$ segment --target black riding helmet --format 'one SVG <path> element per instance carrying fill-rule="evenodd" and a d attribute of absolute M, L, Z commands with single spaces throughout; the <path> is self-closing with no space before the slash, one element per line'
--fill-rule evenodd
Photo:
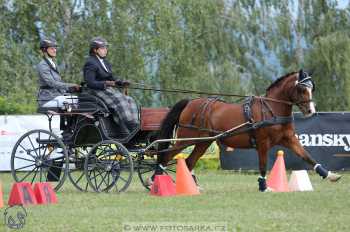
<path fill-rule="evenodd" d="M 57 44 L 56 40 L 55 40 L 51 38 L 45 38 L 41 40 L 40 43 L 40 48 L 41 50 L 45 50 L 49 47 L 56 47 L 56 48 L 58 47 Z"/>
<path fill-rule="evenodd" d="M 97 49 L 103 47 L 107 47 L 108 43 L 107 42 L 104 38 L 100 37 L 96 37 L 92 39 L 90 43 L 90 49 Z"/>

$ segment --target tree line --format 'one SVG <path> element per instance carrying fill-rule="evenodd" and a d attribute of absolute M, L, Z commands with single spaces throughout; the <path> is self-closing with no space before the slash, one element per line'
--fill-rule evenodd
<path fill-rule="evenodd" d="M 339 2 L 334 0 L 205 0 L 144 0 L 140 1 L 124 0 L 53 0 L 49 1 L 35 0 L 0 0 L 0 97 L 0 114 L 32 113 L 36 111 L 37 75 L 34 67 L 41 59 L 39 44 L 40 39 L 47 36 L 56 38 L 59 45 L 57 59 L 64 81 L 78 83 L 83 80 L 82 67 L 88 54 L 90 39 L 95 36 L 103 36 L 110 43 L 108 58 L 112 64 L 115 75 L 133 82 L 134 86 L 164 89 L 182 88 L 192 90 L 249 95 L 264 95 L 266 87 L 278 77 L 292 71 L 297 71 L 302 68 L 312 72 L 316 85 L 315 97 L 318 111 L 349 111 L 350 96 L 350 41 L 349 36 L 350 6 L 339 6 Z M 170 106 L 184 97 L 199 97 L 193 94 L 175 94 L 132 89 L 128 92 L 143 106 Z M 227 101 L 234 102 L 242 99 L 225 97 Z"/>

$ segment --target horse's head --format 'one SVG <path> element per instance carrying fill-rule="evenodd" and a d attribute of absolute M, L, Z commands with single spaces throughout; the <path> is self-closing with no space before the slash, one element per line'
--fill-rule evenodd
<path fill-rule="evenodd" d="M 267 88 L 267 96 L 279 100 L 287 101 L 293 104 L 297 105 L 305 117 L 309 117 L 313 115 L 316 111 L 314 102 L 312 100 L 312 95 L 315 89 L 315 85 L 310 75 L 302 70 L 297 72 L 290 73 L 278 79 Z"/>
<path fill-rule="evenodd" d="M 298 106 L 301 111 L 305 117 L 309 117 L 313 115 L 316 111 L 314 102 L 312 100 L 312 96 L 315 89 L 315 84 L 312 79 L 310 75 L 306 72 L 302 70 L 300 70 L 298 74 L 297 79 L 294 83 L 294 88 L 291 95 L 291 101 Z"/>

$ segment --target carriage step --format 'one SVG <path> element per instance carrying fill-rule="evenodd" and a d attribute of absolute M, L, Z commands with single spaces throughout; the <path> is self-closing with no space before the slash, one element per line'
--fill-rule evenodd
<path fill-rule="evenodd" d="M 58 141 L 55 139 L 38 139 L 37 137 L 36 141 L 37 143 L 42 144 L 50 144 L 54 145 L 58 144 Z"/>

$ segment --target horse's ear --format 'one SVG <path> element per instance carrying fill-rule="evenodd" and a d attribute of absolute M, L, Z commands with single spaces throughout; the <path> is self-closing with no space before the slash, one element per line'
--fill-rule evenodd
<path fill-rule="evenodd" d="M 299 73 L 299 77 L 298 80 L 301 81 L 305 78 L 304 75 L 305 75 L 303 69 L 300 69 Z"/>
<path fill-rule="evenodd" d="M 304 80 L 306 78 L 310 77 L 311 75 L 306 72 L 302 69 L 299 71 L 299 76 L 298 80 L 299 82 Z"/>

